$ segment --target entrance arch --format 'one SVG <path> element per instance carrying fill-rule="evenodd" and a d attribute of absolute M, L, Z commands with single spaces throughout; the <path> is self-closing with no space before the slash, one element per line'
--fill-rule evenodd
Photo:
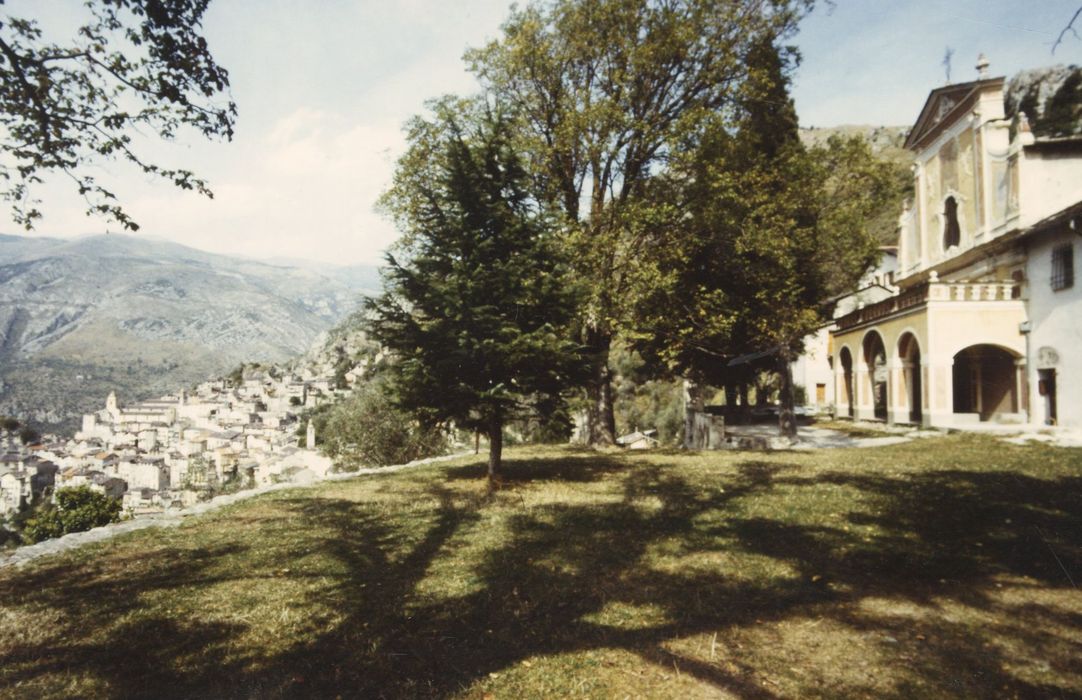
<path fill-rule="evenodd" d="M 885 346 L 881 336 L 875 331 L 871 331 L 865 337 L 863 343 L 863 361 L 865 365 L 868 379 L 867 385 L 870 390 L 870 396 L 874 409 L 874 416 L 878 419 L 887 420 L 888 411 L 888 373 Z"/>
<path fill-rule="evenodd" d="M 918 339 L 910 332 L 905 332 L 898 341 L 898 355 L 901 364 L 902 396 L 904 400 L 903 409 L 910 423 L 921 424 L 923 416 L 923 382 L 921 362 L 921 354 Z"/>
<path fill-rule="evenodd" d="M 964 414 L 981 421 L 988 421 L 1000 414 L 1020 412 L 1020 398 L 1018 384 L 1017 354 L 992 344 L 977 344 L 965 348 L 954 355 L 953 372 L 953 410 L 955 414 Z"/>

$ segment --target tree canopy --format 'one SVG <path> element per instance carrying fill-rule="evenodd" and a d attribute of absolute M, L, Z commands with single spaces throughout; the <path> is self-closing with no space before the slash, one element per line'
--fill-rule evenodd
<path fill-rule="evenodd" d="M 863 140 L 831 140 L 825 148 L 805 149 L 799 138 L 796 113 L 788 93 L 788 74 L 794 57 L 769 37 L 763 37 L 749 53 L 748 76 L 739 93 L 733 125 L 721 118 L 712 119 L 699 138 L 673 157 L 670 170 L 658 182 L 655 197 L 670 203 L 664 245 L 657 247 L 651 285 L 643 285 L 635 347 L 677 374 L 717 385 L 729 384 L 744 370 L 731 368 L 728 363 L 740 355 L 771 350 L 781 372 L 801 349 L 802 339 L 824 321 L 829 311 L 827 298 L 851 287 L 874 259 L 878 248 L 865 223 L 892 191 L 891 167 L 874 159 Z"/>
<path fill-rule="evenodd" d="M 759 35 L 784 36 L 792 31 L 799 16 L 812 5 L 811 0 L 557 0 L 512 11 L 500 38 L 466 55 L 486 91 L 512 106 L 523 119 L 515 144 L 523 151 L 538 193 L 569 222 L 576 271 L 591 292 L 580 313 L 584 337 L 593 354 L 595 374 L 589 384 L 591 443 L 611 443 L 615 436 L 608 354 L 613 337 L 628 321 L 635 270 L 651 242 L 651 228 L 633 224 L 651 215 L 646 197 L 651 179 L 667 164 L 679 142 L 727 106 L 746 74 L 746 56 Z"/>
<path fill-rule="evenodd" d="M 170 140 L 185 126 L 208 138 L 232 138 L 237 106 L 228 97 L 228 72 L 216 63 L 199 28 L 209 0 L 87 0 L 88 17 L 72 37 L 61 43 L 48 38 L 38 22 L 28 17 L 0 16 L 0 148 L 5 156 L 0 166 L 0 196 L 10 203 L 15 221 L 29 229 L 42 215 L 32 189 L 49 174 L 66 175 L 86 201 L 88 214 L 103 215 L 134 231 L 139 226 L 123 209 L 116 195 L 98 180 L 96 173 L 103 162 L 120 159 L 177 186 L 213 196 L 206 183 L 189 170 L 159 166 L 143 157 L 133 134 L 144 133 Z"/>
<path fill-rule="evenodd" d="M 577 303 L 574 286 L 569 284 L 566 256 L 557 242 L 558 230 L 529 190 L 526 170 L 512 143 L 512 120 L 482 103 L 448 100 L 433 105 L 436 115 L 433 120 L 415 119 L 409 130 L 410 147 L 398 164 L 394 184 L 383 200 L 405 233 L 397 255 L 389 255 L 384 294 L 367 305 L 373 316 L 370 335 L 394 354 L 391 370 L 398 403 L 430 422 L 453 421 L 456 425 L 486 432 L 490 440 L 489 477 L 492 484 L 500 469 L 503 427 L 507 420 L 525 411 L 552 412 L 573 382 L 581 362 L 577 344 L 570 337 L 570 326 Z"/>

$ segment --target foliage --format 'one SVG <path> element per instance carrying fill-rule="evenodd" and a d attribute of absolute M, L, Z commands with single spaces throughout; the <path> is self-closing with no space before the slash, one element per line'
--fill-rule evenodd
<path fill-rule="evenodd" d="M 446 450 L 447 441 L 442 431 L 422 424 L 413 416 L 397 407 L 388 391 L 386 381 L 377 379 L 359 384 L 350 397 L 334 405 L 329 412 L 319 440 L 321 449 L 347 472 L 365 466 L 390 466 L 440 454 Z"/>
<path fill-rule="evenodd" d="M 657 440 L 663 445 L 677 445 L 681 439 L 684 426 L 684 410 L 682 381 L 666 378 L 658 379 L 637 352 L 620 343 L 615 346 L 612 355 L 612 361 L 615 371 L 615 411 L 618 433 L 622 435 L 637 430 L 657 429 Z"/>
<path fill-rule="evenodd" d="M 246 365 L 242 362 L 227 374 L 225 378 L 228 386 L 234 388 L 239 387 L 243 384 Z"/>
<path fill-rule="evenodd" d="M 231 100 L 221 100 L 229 86 L 227 71 L 216 64 L 199 29 L 209 0 L 87 0 L 87 16 L 72 38 L 59 43 L 47 39 L 35 19 L 9 16 L 0 19 L 0 123 L 4 133 L 0 147 L 5 156 L 0 175 L 4 182 L 2 197 L 12 203 L 15 220 L 29 229 L 41 215 L 30 189 L 49 173 L 66 174 L 87 202 L 88 214 L 103 214 L 133 231 L 139 226 L 120 206 L 115 195 L 97 181 L 95 173 L 102 163 L 117 159 L 129 162 L 147 174 L 166 179 L 177 186 L 211 196 L 206 183 L 187 170 L 157 166 L 140 155 L 133 134 L 152 134 L 171 141 L 182 128 L 192 128 L 206 138 L 232 137 L 236 108 Z"/>
<path fill-rule="evenodd" d="M 652 217 L 648 183 L 666 164 L 681 140 L 727 106 L 735 89 L 745 77 L 746 54 L 759 35 L 787 36 L 811 0 L 679 0 L 657 3 L 646 0 L 560 0 L 513 9 L 500 38 L 466 56 L 487 92 L 520 112 L 522 119 L 516 138 L 542 200 L 567 220 L 576 271 L 589 290 L 588 302 L 581 310 L 583 337 L 593 356 L 594 374 L 588 386 L 590 443 L 612 443 L 615 429 L 608 358 L 613 336 L 636 310 L 626 302 L 634 296 L 635 272 L 645 254 L 654 249 L 652 228 L 633 224 Z"/>
<path fill-rule="evenodd" d="M 334 384 L 337 389 L 344 389 L 348 388 L 349 383 L 346 376 L 353 367 L 354 363 L 343 348 L 339 346 L 336 349 L 336 358 L 334 366 Z"/>
<path fill-rule="evenodd" d="M 121 502 L 94 490 L 87 486 L 57 489 L 55 496 L 55 504 L 45 504 L 34 514 L 26 519 L 21 535 L 28 544 L 74 532 L 81 532 L 120 520 Z"/>
<path fill-rule="evenodd" d="M 211 490 L 217 486 L 217 472 L 213 465 L 200 453 L 189 458 L 188 466 L 183 479 L 183 489 L 188 490 Z"/>
<path fill-rule="evenodd" d="M 490 443 L 490 481 L 498 470 L 505 421 L 525 413 L 553 414 L 582 364 L 578 346 L 569 338 L 571 320 L 577 305 L 576 290 L 568 282 L 568 267 L 557 244 L 557 229 L 528 190 L 527 173 L 512 141 L 512 120 L 484 104 L 447 100 L 433 105 L 435 120 L 414 119 L 410 129 L 410 147 L 398 164 L 394 184 L 383 200 L 405 231 L 399 260 L 389 255 L 384 294 L 366 304 L 372 315 L 371 336 L 396 356 L 391 369 L 398 404 L 431 426 L 451 420 L 460 427 L 485 431 Z"/>
<path fill-rule="evenodd" d="M 326 430 L 327 422 L 334 407 L 333 403 L 323 403 L 313 408 L 304 410 L 299 417 L 298 426 L 295 433 L 298 437 L 298 447 L 307 448 L 307 428 L 310 421 L 314 425 L 318 442 Z"/>
<path fill-rule="evenodd" d="M 11 432 L 15 431 L 20 427 L 21 423 L 14 417 L 5 416 L 0 419 L 0 427 L 7 431 Z"/>
<path fill-rule="evenodd" d="M 874 159 L 863 140 L 831 138 L 826 147 L 806 150 L 799 139 L 796 113 L 788 93 L 788 73 L 796 56 L 764 38 L 749 55 L 749 78 L 741 88 L 735 131 L 723 119 L 716 119 L 675 158 L 669 175 L 657 183 L 654 198 L 671 202 L 665 245 L 658 247 L 652 285 L 644 285 L 635 347 L 666 370 L 717 386 L 754 380 L 748 368 L 727 368 L 728 361 L 738 355 L 776 348 L 782 357 L 799 351 L 802 339 L 827 318 L 826 298 L 852 286 L 876 255 L 876 242 L 863 226 L 866 216 L 881 207 L 890 190 L 891 167 Z"/>
<path fill-rule="evenodd" d="M 39 440 L 41 436 L 38 431 L 28 426 L 25 426 L 19 430 L 19 435 L 20 441 L 25 445 L 33 443 Z"/>

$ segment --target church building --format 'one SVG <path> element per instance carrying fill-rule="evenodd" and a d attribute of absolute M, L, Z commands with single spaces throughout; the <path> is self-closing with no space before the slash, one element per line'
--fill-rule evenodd
<path fill-rule="evenodd" d="M 1075 254 L 1082 244 L 1082 136 L 1069 130 L 1042 130 L 1038 119 L 1058 105 L 1043 108 L 1039 116 L 1005 106 L 1005 79 L 988 75 L 988 61 L 980 57 L 978 80 L 933 89 L 904 145 L 914 153 L 914 199 L 900 217 L 895 295 L 857 308 L 836 319 L 830 344 L 837 415 L 937 427 L 965 427 L 987 422 L 1082 426 L 1082 284 L 1075 282 Z"/>

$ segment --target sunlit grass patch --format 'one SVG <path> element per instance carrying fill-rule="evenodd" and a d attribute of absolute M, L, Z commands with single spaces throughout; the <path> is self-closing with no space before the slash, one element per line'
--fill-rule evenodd
<path fill-rule="evenodd" d="M 597 453 L 567 448 L 517 448 L 509 451 L 503 487 L 489 498 L 483 480 L 483 456 L 265 495 L 168 529 L 134 533 L 0 573 L 0 697 L 140 696 L 653 697 L 888 697 L 1063 696 L 1082 692 L 1077 665 L 1082 596 L 1074 585 L 1082 576 L 1082 451 L 1004 444 L 990 438 L 954 434 L 884 448 L 796 453 Z"/>

